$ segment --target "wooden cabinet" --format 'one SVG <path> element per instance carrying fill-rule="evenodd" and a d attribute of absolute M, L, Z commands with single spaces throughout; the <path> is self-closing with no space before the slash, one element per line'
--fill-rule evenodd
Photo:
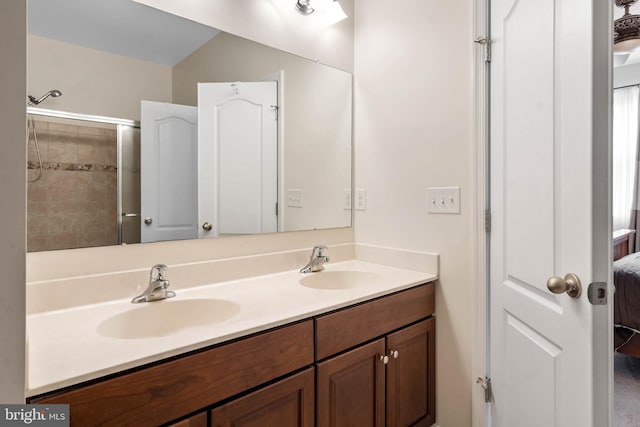
<path fill-rule="evenodd" d="M 329 359 L 317 365 L 317 427 L 361 426 L 384 427 L 431 426 L 435 421 L 435 362 L 434 319 L 428 319 L 370 343 Z"/>
<path fill-rule="evenodd" d="M 315 379 L 313 367 L 304 371 L 261 389 L 248 395 L 232 401 L 211 411 L 211 427 L 313 427 L 315 415 L 314 410 L 315 403 L 314 392 Z"/>
<path fill-rule="evenodd" d="M 343 335 L 337 341 L 353 343 L 352 335 L 365 336 L 380 332 L 383 324 L 377 321 L 394 313 L 396 318 L 404 318 L 403 326 L 416 319 L 423 320 L 392 332 L 373 341 L 327 359 L 317 364 L 317 427 L 357 426 L 388 427 L 431 426 L 435 421 L 435 319 L 427 317 L 433 313 L 433 285 L 426 285 L 393 296 L 327 315 L 327 319 L 318 318 L 316 324 L 316 354 L 325 354 L 318 349 L 331 347 L 334 351 L 343 347 L 328 341 L 322 345 L 318 340 L 327 340 L 328 331 L 322 331 L 323 325 L 343 324 Z M 389 323 L 397 326 L 397 321 Z M 355 314 L 357 318 L 350 318 Z"/>
<path fill-rule="evenodd" d="M 385 366 L 379 357 L 385 353 L 385 343 L 383 338 L 327 360 L 317 365 L 317 427 L 341 426 L 384 427 L 385 423 Z"/>
<path fill-rule="evenodd" d="M 92 426 L 157 426 L 180 418 L 285 375 L 313 364 L 313 326 L 311 321 L 305 321 L 202 351 L 109 379 L 31 400 L 31 403 L 69 403 L 71 426 L 87 427 Z"/>
<path fill-rule="evenodd" d="M 390 358 L 386 368 L 386 411 L 387 427 L 420 426 L 430 426 L 435 423 L 435 320 L 431 318 L 396 332 L 387 336 L 387 354 Z"/>
<path fill-rule="evenodd" d="M 434 313 L 434 284 L 430 283 L 393 294 L 317 317 L 315 321 L 316 351 L 316 359 L 321 360 L 327 357 L 375 338 L 416 321 L 426 318 Z"/>
<path fill-rule="evenodd" d="M 177 422 L 171 424 L 167 427 L 208 427 L 208 421 L 206 412 L 202 412 L 198 414 Z"/>
<path fill-rule="evenodd" d="M 30 403 L 70 403 L 71 426 L 100 426 L 239 427 L 318 427 L 361 426 L 383 427 L 430 426 L 435 420 L 435 376 L 434 283 L 422 285 L 292 324 L 99 380 L 28 399 Z"/>

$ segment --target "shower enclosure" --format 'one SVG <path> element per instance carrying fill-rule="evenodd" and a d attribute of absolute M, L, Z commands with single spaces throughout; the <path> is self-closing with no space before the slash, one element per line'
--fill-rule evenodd
<path fill-rule="evenodd" d="M 31 252 L 38 251 L 100 246 L 140 242 L 140 127 L 138 122 L 106 117 L 77 114 L 29 107 L 30 124 L 35 130 L 29 129 L 27 176 L 28 182 L 27 209 L 27 249 Z M 34 179 L 41 173 L 41 178 Z M 34 139 L 37 134 L 37 145 Z"/>

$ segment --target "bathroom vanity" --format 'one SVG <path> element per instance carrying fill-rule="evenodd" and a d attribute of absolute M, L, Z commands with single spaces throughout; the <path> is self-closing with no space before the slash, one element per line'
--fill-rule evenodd
<path fill-rule="evenodd" d="M 71 425 L 157 426 L 166 425 L 186 427 L 246 425 L 299 426 L 360 425 L 385 426 L 432 425 L 435 421 L 435 361 L 434 276 L 424 280 L 358 298 L 350 302 L 313 310 L 311 314 L 258 332 L 223 340 L 211 345 L 33 396 L 28 400 L 32 403 L 67 403 L 71 405 Z M 341 290 L 327 288 L 330 282 L 323 282 L 323 289 L 310 291 L 331 301 Z"/>

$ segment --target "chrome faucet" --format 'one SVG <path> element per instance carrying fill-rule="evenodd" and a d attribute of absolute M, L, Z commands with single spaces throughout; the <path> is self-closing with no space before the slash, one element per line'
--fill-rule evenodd
<path fill-rule="evenodd" d="M 171 283 L 164 277 L 168 266 L 162 264 L 158 264 L 151 268 L 150 279 L 147 289 L 140 295 L 133 298 L 131 302 L 134 303 L 150 302 L 170 298 L 176 296 L 175 292 L 166 290 Z"/>
<path fill-rule="evenodd" d="M 329 257 L 324 255 L 324 251 L 328 248 L 323 245 L 314 246 L 310 259 L 306 266 L 301 269 L 299 273 L 303 273 L 318 272 L 324 270 L 323 264 L 331 260 Z"/>

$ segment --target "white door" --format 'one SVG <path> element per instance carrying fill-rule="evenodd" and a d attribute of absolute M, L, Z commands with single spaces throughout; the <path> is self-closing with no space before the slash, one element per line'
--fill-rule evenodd
<path fill-rule="evenodd" d="M 200 172 L 199 176 L 200 190 L 200 222 L 212 224 L 212 231 L 200 230 L 201 235 L 208 233 L 215 235 L 249 234 L 277 232 L 277 129 L 278 103 L 276 82 L 236 82 L 232 83 L 198 83 L 198 127 Z"/>
<path fill-rule="evenodd" d="M 197 107 L 146 101 L 141 102 L 141 242 L 151 242 L 168 240 L 191 239 L 198 237 L 197 142 Z"/>
<path fill-rule="evenodd" d="M 495 0 L 491 2 L 492 59 L 491 66 L 491 189 L 490 370 L 493 392 L 490 416 L 492 427 L 596 427 L 608 425 L 608 367 L 611 351 L 608 338 L 611 328 L 608 307 L 591 305 L 586 294 L 590 282 L 608 282 L 610 239 L 607 158 L 609 128 L 608 115 L 609 67 L 607 57 L 610 51 L 607 16 L 611 3 L 587 0 Z M 551 293 L 546 284 L 553 275 L 564 278 L 567 273 L 575 273 L 582 283 L 582 294 L 578 297 Z M 601 41 L 593 42 L 596 31 Z"/>

